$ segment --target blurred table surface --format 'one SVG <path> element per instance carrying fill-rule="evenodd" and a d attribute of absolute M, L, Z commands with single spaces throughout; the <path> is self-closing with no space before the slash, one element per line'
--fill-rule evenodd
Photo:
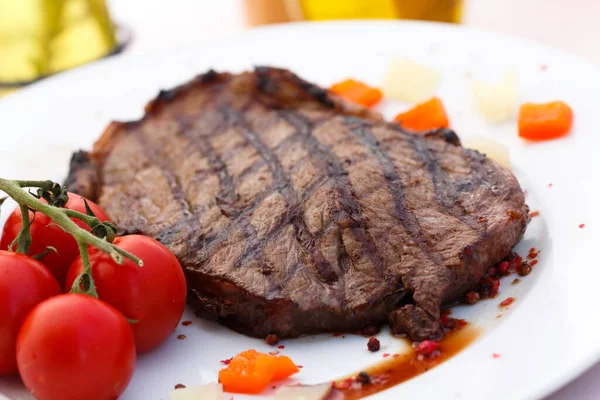
<path fill-rule="evenodd" d="M 481 29 L 505 33 L 537 41 L 569 52 L 596 63 L 600 63 L 600 52 L 596 38 L 600 37 L 600 0 L 466 0 L 465 25 Z M 242 8 L 242 0 L 107 0 L 114 19 L 132 30 L 135 39 L 125 51 L 130 54 L 143 54 L 174 47 L 183 47 L 202 41 L 231 36 L 247 29 Z M 583 375 L 545 400 L 600 400 L 600 363 Z"/>

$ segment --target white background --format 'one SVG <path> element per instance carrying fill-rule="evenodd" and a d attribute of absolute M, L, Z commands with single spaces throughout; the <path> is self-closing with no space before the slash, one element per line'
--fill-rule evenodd
<path fill-rule="evenodd" d="M 596 0 L 466 0 L 465 24 L 475 28 L 501 32 L 534 40 L 568 51 L 595 63 L 600 63 L 600 47 L 598 43 L 600 36 L 600 1 Z M 201 41 L 232 36 L 247 29 L 240 0 L 108 0 L 114 19 L 133 31 L 133 41 L 126 51 L 132 54 L 151 53 L 165 48 L 182 47 Z M 600 399 L 600 365 L 596 365 L 593 369 L 546 400 L 589 399 Z M 529 374 L 529 371 L 515 371 L 515 374 Z M 537 378 L 532 374 L 531 379 Z"/>

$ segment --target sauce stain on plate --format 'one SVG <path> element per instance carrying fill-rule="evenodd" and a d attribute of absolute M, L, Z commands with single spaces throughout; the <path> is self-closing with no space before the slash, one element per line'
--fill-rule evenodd
<path fill-rule="evenodd" d="M 411 379 L 439 365 L 465 349 L 480 336 L 481 332 L 479 328 L 470 325 L 458 330 L 448 333 L 439 343 L 439 355 L 432 358 L 424 358 L 413 351 L 389 358 L 364 370 L 370 378 L 370 384 L 360 384 L 359 374 L 353 377 L 336 382 L 335 387 L 344 393 L 344 400 L 356 400 L 372 395 Z"/>

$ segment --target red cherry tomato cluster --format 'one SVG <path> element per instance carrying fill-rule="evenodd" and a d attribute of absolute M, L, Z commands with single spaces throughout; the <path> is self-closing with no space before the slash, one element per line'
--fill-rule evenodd
<path fill-rule="evenodd" d="M 186 283 L 182 269 L 174 255 L 165 247 L 154 239 L 139 234 L 115 238 L 114 245 L 133 254 L 144 262 L 143 268 L 128 260 L 122 265 L 116 264 L 109 255 L 95 248 L 88 249 L 93 278 L 99 298 L 80 294 L 69 294 L 76 279 L 83 270 L 83 265 L 75 239 L 41 213 L 30 213 L 31 244 L 28 255 L 7 251 L 10 245 L 19 234 L 22 224 L 20 211 L 12 212 L 3 230 L 0 245 L 0 366 L 0 376 L 19 373 L 26 387 L 40 400 L 71 399 L 99 400 L 116 398 L 122 394 L 132 377 L 137 353 L 147 352 L 157 347 L 174 331 L 184 311 L 186 295 Z M 66 208 L 86 213 L 84 198 L 70 193 Z M 96 217 L 102 221 L 109 221 L 109 217 L 99 206 L 88 200 L 88 204 Z M 44 252 L 49 246 L 56 248 L 38 261 L 31 257 Z M 72 219 L 77 225 L 89 231 L 89 227 L 80 220 Z"/>

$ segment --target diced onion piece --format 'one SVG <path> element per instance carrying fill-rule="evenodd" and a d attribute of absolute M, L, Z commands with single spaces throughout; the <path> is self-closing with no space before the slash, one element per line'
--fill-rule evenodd
<path fill-rule="evenodd" d="M 518 86 L 516 72 L 513 70 L 509 70 L 504 75 L 502 79 L 498 82 L 490 83 L 474 80 L 471 84 L 471 90 L 476 108 L 483 118 L 487 121 L 493 123 L 498 123 L 506 121 L 513 117 L 518 103 Z"/>
<path fill-rule="evenodd" d="M 440 72 L 436 69 L 419 64 L 413 61 L 401 59 L 395 59 L 389 64 L 384 78 L 384 82 L 382 87 L 385 97 L 392 99 L 414 103 L 420 103 L 434 96 L 436 90 L 440 81 Z"/>
<path fill-rule="evenodd" d="M 329 383 L 323 384 L 308 386 L 284 386 L 277 390 L 275 400 L 322 400 L 327 398 L 331 392 L 333 386 Z"/>
<path fill-rule="evenodd" d="M 510 170 L 511 166 L 509 152 L 508 148 L 502 144 L 494 140 L 479 136 L 474 136 L 465 138 L 462 143 L 465 148 L 476 150 L 497 162 L 504 167 Z"/>
<path fill-rule="evenodd" d="M 200 400 L 198 399 L 207 400 L 222 400 L 224 394 L 223 389 L 221 384 L 217 383 L 212 383 L 204 385 L 197 387 L 188 387 L 174 390 L 170 392 L 170 400 Z"/>

